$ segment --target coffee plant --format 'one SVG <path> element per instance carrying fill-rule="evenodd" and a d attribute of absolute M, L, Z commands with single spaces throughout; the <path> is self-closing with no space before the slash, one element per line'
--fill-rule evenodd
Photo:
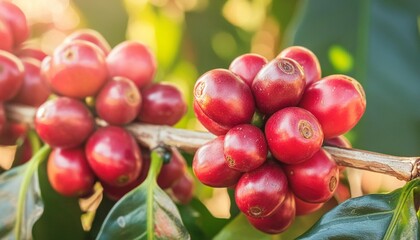
<path fill-rule="evenodd" d="M 390 145 L 378 135 L 373 139 L 360 136 L 361 132 L 373 133 L 377 130 L 398 146 L 400 137 L 387 117 L 393 114 L 404 114 L 401 105 L 406 104 L 418 126 L 418 82 L 410 82 L 420 75 L 418 71 L 402 85 L 405 95 L 391 79 L 399 79 L 397 71 L 411 74 L 409 62 L 415 62 L 420 54 L 408 55 L 407 60 L 386 65 L 379 54 L 372 60 L 358 54 L 354 60 L 344 46 L 360 54 L 367 52 L 370 41 L 390 51 L 394 50 L 375 35 L 371 37 L 361 22 L 359 29 L 342 25 L 337 34 L 326 26 L 352 17 L 346 16 L 359 7 L 363 10 L 359 19 L 365 19 L 372 10 L 372 27 L 386 23 L 387 15 L 401 14 L 400 23 L 409 26 L 419 7 L 413 0 L 396 9 L 378 1 L 363 3 L 340 3 L 300 1 L 301 5 L 274 1 L 257 6 L 243 3 L 242 7 L 275 13 L 281 10 L 285 17 L 275 19 L 278 23 L 292 26 L 290 12 L 303 10 L 291 42 L 279 50 L 265 55 L 242 49 L 234 53 L 223 44 L 243 40 L 251 30 L 253 18 L 244 25 L 230 15 L 238 9 L 235 1 L 212 3 L 198 14 L 181 1 L 170 3 L 125 3 L 127 13 L 139 23 L 145 21 L 144 16 L 153 16 L 158 45 L 154 46 L 133 37 L 116 38 L 98 31 L 93 20 L 91 28 L 79 28 L 67 33 L 49 53 L 30 43 L 32 33 L 40 30 L 30 23 L 22 8 L 10 1 L 0 0 L 0 211 L 0 239 L 420 239 L 420 157 L 401 157 L 395 155 L 418 155 L 418 133 L 403 138 L 408 153 L 383 154 Z M 188 76 L 176 62 L 185 60 L 176 55 L 187 46 L 169 45 L 179 40 L 175 29 L 182 29 L 179 19 L 172 22 L 176 8 L 188 26 L 185 30 L 186 41 L 200 47 L 186 54 L 197 61 L 197 71 L 188 90 L 166 71 L 174 71 L 182 77 Z M 353 169 L 365 170 L 395 177 L 406 182 L 402 187 L 390 191 L 358 196 L 355 192 L 361 184 L 356 182 L 361 173 Z M 93 17 L 86 14 L 86 19 L 117 20 L 122 8 L 121 1 L 109 1 L 109 9 L 96 1 L 86 2 L 75 0 L 75 4 L 84 12 L 93 6 L 99 11 Z M 221 189 L 226 192 L 229 217 L 217 218 L 205 198 Z M 216 30 L 207 20 L 225 18 L 238 28 L 226 27 L 234 40 L 221 33 L 211 41 L 214 52 L 209 53 L 203 39 Z M 370 79 L 375 79 L 383 75 L 386 89 L 396 90 L 400 102 L 391 104 L 389 97 L 394 91 L 382 95 L 372 88 Z M 342 44 L 323 49 L 328 40 L 339 39 L 345 30 L 358 36 L 358 46 Z M 197 123 L 201 130 L 188 130 L 187 118 Z M 326 29 L 315 28 L 311 24 L 315 15 Z M 397 113 L 378 115 L 378 109 L 398 109 Z M 401 36 L 408 36 L 404 29 L 392 24 L 388 29 L 398 30 Z M 352 148 L 352 141 L 358 146 L 370 146 L 375 152 Z M 408 119 L 399 131 L 404 132 L 412 130 Z M 215 53 L 221 57 L 210 64 L 205 61 Z M 330 7 L 329 14 L 321 14 L 320 5 Z M 223 18 L 210 9 L 223 7 Z M 239 34 L 239 27 L 247 30 Z M 359 144 L 368 141 L 373 144 Z"/>

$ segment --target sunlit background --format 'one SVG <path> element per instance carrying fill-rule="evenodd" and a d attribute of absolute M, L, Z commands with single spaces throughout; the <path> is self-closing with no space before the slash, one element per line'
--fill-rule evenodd
<path fill-rule="evenodd" d="M 137 40 L 147 44 L 154 52 L 158 61 L 158 72 L 155 81 L 168 81 L 174 83 L 182 90 L 189 105 L 189 112 L 176 127 L 189 129 L 204 130 L 196 119 L 192 110 L 192 88 L 197 78 L 206 71 L 216 68 L 227 68 L 235 57 L 247 52 L 258 53 L 271 60 L 286 46 L 294 44 L 308 47 L 319 57 L 324 76 L 335 73 L 347 74 L 356 78 L 364 85 L 368 98 L 368 110 L 358 127 L 347 136 L 356 147 L 390 154 L 410 156 L 420 155 L 420 93 L 420 75 L 419 71 L 420 57 L 419 10 L 415 1 L 381 3 L 377 1 L 356 1 L 352 3 L 341 1 L 332 7 L 324 1 L 311 4 L 307 1 L 235 0 L 221 1 L 199 0 L 101 0 L 13 0 L 24 11 L 32 28 L 32 39 L 29 44 L 34 44 L 50 54 L 66 35 L 79 28 L 92 28 L 101 32 L 113 47 L 126 39 Z M 204 201 L 216 216 L 229 217 L 225 191 L 207 188 L 197 182 L 197 196 Z M 363 173 L 362 188 L 364 193 L 387 191 L 400 186 L 404 183 L 379 174 Z"/>

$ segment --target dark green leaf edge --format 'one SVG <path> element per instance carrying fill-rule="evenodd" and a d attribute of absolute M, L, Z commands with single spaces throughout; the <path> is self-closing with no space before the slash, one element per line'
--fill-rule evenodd
<path fill-rule="evenodd" d="M 404 203 L 406 203 L 407 198 L 412 196 L 413 193 L 415 193 L 415 189 L 420 187 L 420 179 L 416 179 L 406 184 L 402 189 L 402 194 L 400 195 L 398 203 L 394 214 L 390 222 L 390 228 L 388 228 L 385 234 L 384 239 L 393 239 L 392 237 L 392 233 L 396 226 L 397 226 L 397 222 L 399 218 L 404 207 Z"/>
<path fill-rule="evenodd" d="M 389 228 L 388 228 L 381 239 L 394 239 L 392 235 L 393 231 L 397 225 L 396 221 L 397 222 L 401 215 L 402 209 L 404 208 L 404 204 L 409 197 L 414 197 L 413 202 L 414 204 L 414 200 L 419 198 L 420 188 L 420 179 L 414 179 L 406 184 L 404 187 L 395 190 L 387 194 L 374 194 L 366 195 L 361 197 L 350 199 L 342 203 L 327 213 L 313 225 L 310 229 L 296 239 L 312 239 L 311 237 L 321 228 L 331 228 L 331 226 L 328 226 L 328 222 L 330 222 L 335 219 L 327 220 L 330 218 L 334 218 L 335 215 L 337 215 L 337 211 L 341 211 L 351 204 L 348 204 L 352 201 L 360 201 L 366 199 L 373 198 L 378 199 L 382 199 L 388 196 L 398 195 L 398 203 L 394 211 L 387 211 L 390 212 L 394 212 L 390 221 L 389 220 L 389 225 L 393 225 Z M 417 213 L 413 216 L 417 217 L 418 225 L 419 223 L 419 217 Z M 371 203 L 368 205 L 373 205 L 374 201 L 370 200 Z M 375 228 L 375 231 L 380 230 L 380 229 Z M 414 239 L 418 239 L 418 236 Z M 388 212 L 386 211 L 381 214 Z M 417 236 L 419 234 L 417 231 Z M 333 231 L 335 230 L 329 229 Z M 418 211 L 418 209 L 415 210 Z"/>

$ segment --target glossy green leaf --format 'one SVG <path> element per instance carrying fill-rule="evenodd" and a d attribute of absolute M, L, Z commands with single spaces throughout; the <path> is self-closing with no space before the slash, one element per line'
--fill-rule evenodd
<path fill-rule="evenodd" d="M 152 153 L 152 160 L 147 179 L 138 187 L 126 195 L 114 205 L 104 222 L 96 239 L 190 239 L 187 229 L 184 226 L 176 206 L 166 193 L 157 185 L 156 178 L 162 164 L 162 159 L 154 150 Z"/>
<path fill-rule="evenodd" d="M 314 1 L 304 0 L 300 6 L 300 10 L 296 16 L 294 26 L 290 28 L 288 45 L 302 45 L 308 47 L 318 56 L 324 76 L 337 73 L 343 73 L 352 76 L 362 83 L 367 97 L 367 110 L 361 121 L 355 129 L 354 134 L 355 138 L 354 147 L 390 154 L 406 156 L 420 154 L 420 127 L 419 123 L 420 115 L 420 109 L 417 105 L 420 101 L 420 77 L 420 53 L 418 19 L 420 11 L 420 1 L 416 0 L 399 1 L 393 0 L 380 0 L 330 1 L 326 0 Z"/>
<path fill-rule="evenodd" d="M 416 199 L 420 198 L 420 178 L 410 182 L 403 187 L 388 194 L 373 194 L 347 200 L 326 214 L 306 233 L 299 239 L 336 239 L 340 238 L 345 239 L 420 239 L 420 235 L 419 220 L 416 214 L 417 210 L 414 203 Z"/>
<path fill-rule="evenodd" d="M 21 184 L 29 164 L 26 164 L 9 170 L 0 175 L 0 197 L 1 201 L 0 208 L 0 239 L 14 239 L 15 235 L 14 231 L 16 220 L 16 216 L 18 205 L 18 198 Z M 32 227 L 35 222 L 41 215 L 44 209 L 44 205 L 41 199 L 41 195 L 38 183 L 38 175 L 35 173 L 30 179 L 30 184 L 25 195 L 25 201 L 21 218 L 22 222 L 20 230 L 22 239 L 30 239 L 32 236 Z"/>
<path fill-rule="evenodd" d="M 193 198 L 191 202 L 187 205 L 180 205 L 179 208 L 181 216 L 186 227 L 191 236 L 192 239 L 199 239 L 203 240 L 208 239 L 212 239 L 231 219 L 225 219 L 215 218 L 204 205 L 202 202 L 195 198 Z"/>
<path fill-rule="evenodd" d="M 32 227 L 44 211 L 44 205 L 41 196 L 41 192 L 38 183 L 38 177 L 37 170 L 39 166 L 47 157 L 50 151 L 50 146 L 45 146 L 40 149 L 39 140 L 34 134 L 30 139 L 32 144 L 32 149 L 36 152 L 29 162 L 19 167 L 14 168 L 0 175 L 0 199 L 4 200 L 5 203 L 0 205 L 3 214 L 1 215 L 0 222 L 0 238 L 23 239 L 32 239 Z"/>

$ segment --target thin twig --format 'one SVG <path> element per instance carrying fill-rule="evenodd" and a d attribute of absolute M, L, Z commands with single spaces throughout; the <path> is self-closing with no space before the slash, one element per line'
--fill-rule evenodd
<path fill-rule="evenodd" d="M 403 157 L 395 156 L 355 149 L 347 149 L 327 146 L 323 148 L 330 153 L 338 164 L 344 166 L 366 170 L 390 175 L 402 180 L 408 181 L 420 177 L 420 157 Z M 207 142 L 215 138 L 215 136 L 207 132 L 203 132 L 181 129 L 177 129 L 172 127 L 138 123 L 133 123 L 125 127 L 130 131 L 142 145 L 149 147 L 151 149 L 163 144 L 170 146 L 174 146 L 186 152 L 193 153 L 201 146 Z M 17 105 L 6 105 L 6 114 L 10 120 L 26 123 L 32 126 L 35 113 L 35 109 L 27 106 Z"/>

